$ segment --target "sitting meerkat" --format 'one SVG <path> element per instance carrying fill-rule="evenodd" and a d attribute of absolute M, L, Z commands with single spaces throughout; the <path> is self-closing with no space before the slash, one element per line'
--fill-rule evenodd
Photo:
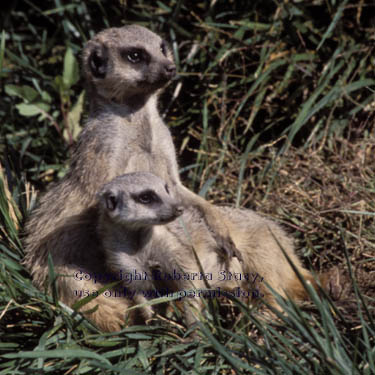
<path fill-rule="evenodd" d="M 25 251 L 24 265 L 31 272 L 34 284 L 40 288 L 44 288 L 48 277 L 47 259 L 50 253 L 57 273 L 61 275 L 56 282 L 63 302 L 71 306 L 77 299 L 73 292 L 81 288 L 81 283 L 72 276 L 78 269 L 84 269 L 88 272 L 102 263 L 94 264 L 96 259 L 101 259 L 100 251 L 88 238 L 89 234 L 84 232 L 85 226 L 78 228 L 80 221 L 90 221 L 86 214 L 94 204 L 97 191 L 105 183 L 122 174 L 139 171 L 153 171 L 163 179 L 185 207 L 194 207 L 201 212 L 215 239 L 215 249 L 230 260 L 234 254 L 241 256 L 232 242 L 226 222 L 217 208 L 183 186 L 179 177 L 174 145 L 170 132 L 164 123 L 157 109 L 158 94 L 163 86 L 175 76 L 176 68 L 169 50 L 164 40 L 146 28 L 134 25 L 117 28 L 109 28 L 99 33 L 86 44 L 83 51 L 83 70 L 87 86 L 87 93 L 90 103 L 90 114 L 73 153 L 67 174 L 44 194 L 26 224 Z M 73 225 L 76 231 L 76 240 L 79 246 L 72 241 L 70 232 Z M 118 316 L 124 309 L 119 302 L 113 308 Z M 102 307 L 107 303 L 104 298 L 99 305 L 98 316 Z M 91 262 L 86 264 L 87 256 Z M 124 307 L 128 302 L 124 299 Z"/>
<path fill-rule="evenodd" d="M 230 233 L 237 247 L 242 253 L 244 264 L 240 264 L 237 258 L 233 258 L 229 263 L 215 252 L 215 241 L 203 219 L 201 213 L 193 208 L 186 208 L 183 213 L 178 200 L 171 195 L 167 184 L 161 179 L 153 174 L 144 172 L 127 174 L 116 178 L 103 186 L 98 195 L 99 207 L 98 235 L 102 242 L 107 266 L 113 273 L 139 276 L 127 278 L 126 287 L 137 293 L 134 299 L 137 304 L 144 303 L 151 294 L 146 292 L 157 288 L 158 283 L 164 282 L 172 293 L 186 289 L 199 289 L 194 298 L 188 298 L 194 307 L 185 311 L 188 324 L 194 323 L 197 318 L 193 308 L 201 310 L 203 306 L 201 296 L 208 296 L 199 290 L 206 288 L 204 277 L 213 290 L 220 288 L 222 292 L 233 292 L 238 296 L 251 297 L 255 288 L 270 304 L 277 305 L 271 292 L 260 280 L 264 280 L 271 288 L 283 296 L 299 299 L 305 298 L 305 290 L 280 248 L 281 246 L 300 273 L 308 280 L 314 283 L 312 276 L 301 264 L 294 250 L 292 241 L 277 224 L 258 215 L 251 210 L 226 207 L 219 208 L 230 224 Z M 152 308 L 143 308 L 143 316 L 148 319 L 152 314 Z M 199 262 L 195 259 L 192 247 L 195 249 Z M 182 221 L 174 219 L 181 215 Z M 259 277 L 258 283 L 254 282 Z"/>

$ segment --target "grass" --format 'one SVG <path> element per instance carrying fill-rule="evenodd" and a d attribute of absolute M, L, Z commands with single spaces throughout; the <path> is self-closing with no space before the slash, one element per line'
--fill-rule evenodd
<path fill-rule="evenodd" d="M 151 5 L 143 1 L 107 2 L 69 0 L 63 4 L 56 0 L 37 5 L 29 1 L 14 2 L 6 7 L 1 21 L 0 70 L 2 100 L 0 104 L 1 129 L 0 222 L 0 374 L 240 374 L 375 374 L 374 330 L 375 283 L 374 168 L 374 76 L 372 3 L 330 0 L 309 2 L 265 1 L 252 3 L 240 1 L 195 2 L 170 0 Z M 144 24 L 170 40 L 180 74 L 161 97 L 161 110 L 170 126 L 177 147 L 182 176 L 188 186 L 214 202 L 251 208 L 282 223 L 295 239 L 299 254 L 307 267 L 319 273 L 336 266 L 342 271 L 345 282 L 344 294 L 338 302 L 310 291 L 311 302 L 298 307 L 291 301 L 279 300 L 286 314 L 275 312 L 277 319 L 267 319 L 261 309 L 251 309 L 235 299 L 211 305 L 200 323 L 201 342 L 182 341 L 185 331 L 177 310 L 175 321 L 157 320 L 153 325 L 128 327 L 118 334 L 104 334 L 68 307 L 33 287 L 30 277 L 20 264 L 23 255 L 22 240 L 23 225 L 40 192 L 66 173 L 69 155 L 86 116 L 83 83 L 78 72 L 80 51 L 83 43 L 101 28 L 122 25 L 124 21 Z"/>

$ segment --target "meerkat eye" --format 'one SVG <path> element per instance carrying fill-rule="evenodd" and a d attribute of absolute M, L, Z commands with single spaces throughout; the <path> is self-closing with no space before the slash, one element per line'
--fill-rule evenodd
<path fill-rule="evenodd" d="M 121 57 L 125 60 L 129 61 L 133 64 L 137 64 L 143 61 L 147 61 L 147 53 L 141 49 L 139 48 L 126 48 L 128 49 L 124 49 L 120 50 Z"/>
<path fill-rule="evenodd" d="M 145 204 L 145 205 L 154 203 L 158 201 L 158 197 L 157 196 L 154 192 L 150 191 L 144 191 L 135 197 L 135 199 L 138 203 Z"/>
<path fill-rule="evenodd" d="M 117 205 L 117 197 L 113 195 L 108 195 L 106 198 L 106 203 L 107 209 L 111 211 L 115 210 L 115 209 Z"/>
<path fill-rule="evenodd" d="M 127 58 L 130 62 L 134 64 L 138 63 L 142 60 L 142 56 L 140 52 L 138 51 L 132 51 L 127 54 Z"/>
<path fill-rule="evenodd" d="M 165 189 L 168 194 L 169 194 L 169 189 L 168 184 L 165 184 Z"/>

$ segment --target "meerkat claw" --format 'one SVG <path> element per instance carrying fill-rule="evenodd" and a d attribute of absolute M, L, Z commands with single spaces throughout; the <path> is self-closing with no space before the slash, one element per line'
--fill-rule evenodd
<path fill-rule="evenodd" d="M 226 262 L 227 261 L 230 261 L 233 257 L 237 257 L 238 259 L 241 263 L 243 262 L 243 258 L 241 252 L 239 251 L 230 237 L 223 238 L 221 237 L 216 237 L 215 239 L 218 245 L 217 250 L 220 256 L 224 258 Z"/>

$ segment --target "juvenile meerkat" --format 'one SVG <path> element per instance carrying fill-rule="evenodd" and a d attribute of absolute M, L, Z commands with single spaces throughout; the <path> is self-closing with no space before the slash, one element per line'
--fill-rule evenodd
<path fill-rule="evenodd" d="M 101 241 L 105 256 L 106 267 L 115 274 L 120 274 L 124 276 L 124 285 L 128 290 L 130 295 L 136 304 L 141 304 L 147 301 L 147 292 L 156 290 L 156 285 L 152 275 L 154 265 L 169 271 L 178 268 L 178 259 L 181 254 L 177 246 L 172 247 L 168 240 L 157 227 L 172 221 L 182 214 L 183 208 L 179 201 L 171 195 L 167 184 L 154 174 L 143 172 L 136 172 L 120 176 L 103 186 L 98 195 L 99 217 L 97 229 L 97 234 Z M 147 320 L 152 316 L 152 308 L 142 308 L 143 317 Z"/>
<path fill-rule="evenodd" d="M 250 297 L 255 288 L 270 303 L 277 307 L 273 296 L 265 284 L 283 296 L 288 295 L 292 298 L 303 299 L 307 293 L 280 248 L 281 246 L 300 273 L 309 281 L 314 282 L 311 274 L 303 268 L 294 250 L 292 241 L 277 224 L 258 215 L 250 210 L 225 207 L 219 208 L 223 215 L 229 218 L 231 236 L 243 256 L 244 261 L 243 268 L 236 257 L 228 263 L 215 252 L 215 242 L 199 211 L 193 208 L 187 208 L 182 215 L 183 223 L 174 219 L 183 212 L 175 198 L 171 197 L 166 183 L 158 177 L 149 173 L 134 173 L 121 176 L 104 185 L 99 194 L 99 211 L 98 234 L 102 241 L 107 266 L 111 271 L 143 275 L 137 280 L 132 280 L 126 287 L 135 291 L 139 297 L 134 301 L 138 304 L 145 302 L 148 290 L 156 289 L 158 281 L 166 277 L 168 289 L 174 292 L 192 288 L 201 289 L 206 286 L 201 276 L 205 277 L 211 288 L 231 292 L 238 292 L 234 295 Z M 199 311 L 202 307 L 202 301 L 198 296 L 190 300 Z M 186 318 L 189 325 L 195 321 L 193 310 L 188 309 Z M 144 317 L 151 317 L 152 309 L 143 310 Z M 194 256 L 192 248 L 196 250 L 200 266 Z"/>
<path fill-rule="evenodd" d="M 56 183 L 42 198 L 26 224 L 25 253 L 24 265 L 30 270 L 34 283 L 41 288 L 48 278 L 47 258 L 51 254 L 57 273 L 71 276 L 77 269 L 87 267 L 82 252 L 95 259 L 101 249 L 78 247 L 70 240 L 70 226 L 73 219 L 75 226 L 80 220 L 80 216 L 94 204 L 96 194 L 101 185 L 122 174 L 137 171 L 152 171 L 166 181 L 185 207 L 196 207 L 202 214 L 214 236 L 217 251 L 223 251 L 229 260 L 234 253 L 241 257 L 230 238 L 227 226 L 218 209 L 184 187 L 180 181 L 174 146 L 170 132 L 161 118 L 157 108 L 158 92 L 177 72 L 170 52 L 165 42 L 156 34 L 141 26 L 132 25 L 119 28 L 110 28 L 99 33 L 86 44 L 83 53 L 83 70 L 87 85 L 87 92 L 90 103 L 90 113 L 85 127 L 80 135 L 71 159 L 69 170 L 62 180 Z M 68 296 L 81 287 L 79 282 L 70 277 L 63 281 L 61 276 L 57 281 L 64 302 L 71 305 L 76 298 Z M 84 244 L 88 235 L 81 229 L 79 242 Z"/>

